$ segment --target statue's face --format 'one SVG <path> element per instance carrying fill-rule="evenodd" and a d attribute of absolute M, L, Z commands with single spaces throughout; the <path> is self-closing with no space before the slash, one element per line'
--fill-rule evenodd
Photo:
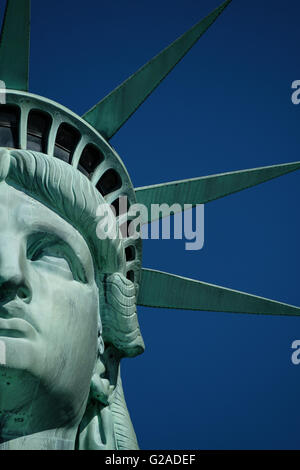
<path fill-rule="evenodd" d="M 59 400 L 71 403 L 74 410 L 79 409 L 87 395 L 96 358 L 99 307 L 98 290 L 95 281 L 92 258 L 86 242 L 76 229 L 47 207 L 3 182 L 0 186 L 0 340 L 6 351 L 6 365 L 10 371 L 23 371 L 36 378 L 42 388 Z M 10 382 L 8 392 L 12 392 L 14 384 Z"/>

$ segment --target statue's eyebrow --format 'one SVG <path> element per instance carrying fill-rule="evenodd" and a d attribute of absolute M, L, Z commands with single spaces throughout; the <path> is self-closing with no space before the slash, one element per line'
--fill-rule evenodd
<path fill-rule="evenodd" d="M 62 219 L 63 224 L 61 226 L 60 234 L 58 234 L 55 228 L 47 221 L 43 221 L 37 218 L 37 219 L 31 222 L 28 228 L 30 235 L 34 233 L 40 233 L 51 236 L 57 239 L 57 241 L 61 241 L 69 245 L 72 250 L 76 253 L 75 249 L 72 245 L 75 243 L 80 243 L 80 249 L 83 250 L 87 258 L 91 256 L 90 250 L 86 242 L 80 233 L 72 226 L 70 226 L 75 233 L 76 234 L 68 234 L 66 229 L 64 227 L 64 223 L 69 227 L 69 223 Z M 81 261 L 84 262 L 84 260 Z"/>
<path fill-rule="evenodd" d="M 88 283 L 88 273 L 87 267 L 85 261 L 79 253 L 75 251 L 71 244 L 66 240 L 62 238 L 56 233 L 50 231 L 38 230 L 40 231 L 35 231 L 30 234 L 27 239 L 27 257 L 34 260 L 34 257 L 42 250 L 54 248 L 54 254 L 56 248 L 59 256 L 59 249 L 62 248 L 64 252 L 68 259 L 67 260 L 73 273 L 79 282 Z"/>

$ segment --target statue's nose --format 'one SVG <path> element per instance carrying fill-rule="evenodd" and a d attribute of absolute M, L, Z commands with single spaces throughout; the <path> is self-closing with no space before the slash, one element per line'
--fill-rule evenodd
<path fill-rule="evenodd" d="M 28 303 L 31 298 L 31 288 L 24 274 L 25 266 L 22 266 L 22 258 L 19 250 L 17 246 L 11 246 L 1 243 L 0 254 L 0 306 L 5 304 L 13 300 L 17 297 Z"/>

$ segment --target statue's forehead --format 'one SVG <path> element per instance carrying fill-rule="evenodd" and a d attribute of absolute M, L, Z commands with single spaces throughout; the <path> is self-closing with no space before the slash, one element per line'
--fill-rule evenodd
<path fill-rule="evenodd" d="M 17 219 L 23 218 L 24 220 L 28 217 L 32 216 L 34 207 L 35 207 L 36 211 L 42 213 L 44 212 L 44 206 L 30 197 L 25 193 L 12 187 L 5 182 L 0 183 L 0 216 L 5 217 L 5 216 Z"/>
<path fill-rule="evenodd" d="M 42 223 L 45 222 L 49 225 L 54 224 L 62 225 L 63 227 L 70 226 L 70 231 L 73 228 L 57 214 L 49 208 L 45 206 L 40 202 L 29 196 L 24 192 L 11 186 L 4 182 L 0 183 L 0 216 L 15 221 L 23 226 L 30 224 L 35 224 L 38 220 Z"/>
<path fill-rule="evenodd" d="M 0 231 L 5 227 L 10 227 L 20 232 L 35 231 L 43 231 L 53 233 L 57 235 L 73 246 L 78 246 L 86 256 L 90 255 L 90 251 L 86 242 L 80 233 L 68 222 L 52 210 L 40 202 L 29 196 L 24 192 L 11 186 L 4 182 L 0 183 Z"/>

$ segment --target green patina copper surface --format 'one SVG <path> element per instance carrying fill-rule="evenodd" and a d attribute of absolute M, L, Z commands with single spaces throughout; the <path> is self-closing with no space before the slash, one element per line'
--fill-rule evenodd
<path fill-rule="evenodd" d="M 200 38 L 229 4 L 232 0 L 226 0 L 222 5 L 184 34 L 145 65 L 85 114 L 83 118 L 91 124 L 104 136 L 108 139 L 112 137 L 154 90 Z"/>
<path fill-rule="evenodd" d="M 214 285 L 154 270 L 143 269 L 142 272 L 140 295 L 138 299 L 138 304 L 142 306 L 165 308 L 208 311 L 254 314 L 300 316 L 300 308 L 283 303 Z M 151 290 L 146 287 L 151 285 Z"/>
<path fill-rule="evenodd" d="M 7 4 L 0 42 L 0 74 L 1 80 L 5 82 L 7 88 L 26 91 L 28 90 L 29 56 L 30 36 L 30 0 L 20 0 L 17 2 L 8 0 Z"/>
<path fill-rule="evenodd" d="M 283 164 L 226 173 L 160 184 L 135 189 L 138 203 L 142 204 L 150 209 L 152 204 L 168 204 L 168 205 L 189 203 L 194 206 L 198 204 L 204 204 L 217 199 L 257 185 L 296 170 L 300 169 L 300 162 Z M 148 211 L 149 218 L 147 222 L 153 221 L 151 210 Z M 163 209 L 159 215 L 163 218 Z"/>

